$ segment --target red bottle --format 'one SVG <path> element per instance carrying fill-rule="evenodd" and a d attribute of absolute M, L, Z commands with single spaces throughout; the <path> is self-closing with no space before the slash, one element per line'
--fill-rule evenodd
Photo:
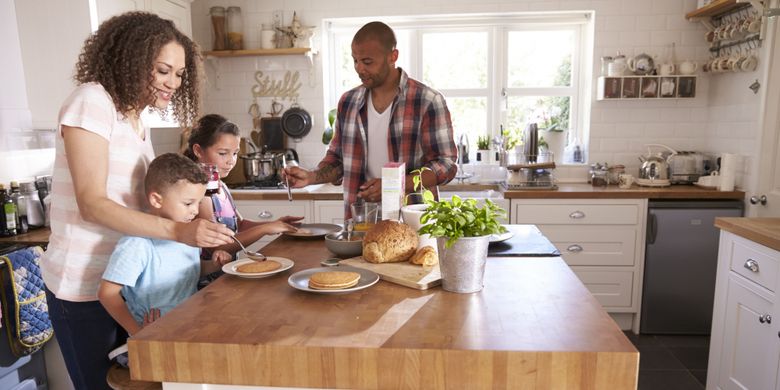
<path fill-rule="evenodd" d="M 203 170 L 208 176 L 208 181 L 205 194 L 206 196 L 210 196 L 214 194 L 219 193 L 220 189 L 219 181 L 220 182 L 219 172 L 215 164 L 209 164 L 201 163 L 200 165 Z"/>

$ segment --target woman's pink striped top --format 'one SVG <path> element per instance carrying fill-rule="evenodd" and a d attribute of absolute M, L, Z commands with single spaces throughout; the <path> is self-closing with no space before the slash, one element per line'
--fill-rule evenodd
<path fill-rule="evenodd" d="M 59 130 L 56 142 L 56 155 L 54 165 L 51 198 L 51 233 L 49 246 L 41 259 L 42 274 L 47 287 L 59 298 L 70 301 L 97 301 L 97 289 L 111 253 L 122 234 L 82 219 L 78 207 L 62 135 L 62 126 L 78 127 L 94 133 L 109 141 L 108 170 L 106 185 L 107 197 L 119 204 L 138 211 L 146 208 L 144 178 L 149 164 L 154 156 L 148 128 L 145 127 L 145 136 L 142 140 L 134 131 L 130 123 L 116 109 L 110 96 L 100 84 L 88 83 L 80 86 L 66 99 L 59 113 Z"/>

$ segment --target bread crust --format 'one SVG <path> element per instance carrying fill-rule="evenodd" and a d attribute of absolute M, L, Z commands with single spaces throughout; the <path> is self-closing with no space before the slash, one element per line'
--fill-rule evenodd
<path fill-rule="evenodd" d="M 363 241 L 363 256 L 364 260 L 374 263 L 399 262 L 406 261 L 413 255 L 418 245 L 418 235 L 409 225 L 403 224 L 396 221 L 384 220 L 376 224 L 366 234 Z"/>
<path fill-rule="evenodd" d="M 435 250 L 432 246 L 425 246 L 418 249 L 410 259 L 410 263 L 414 264 L 426 266 L 432 266 L 438 264 L 438 256 Z"/>

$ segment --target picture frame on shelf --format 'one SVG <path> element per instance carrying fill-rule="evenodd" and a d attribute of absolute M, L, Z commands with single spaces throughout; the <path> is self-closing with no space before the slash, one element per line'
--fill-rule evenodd
<path fill-rule="evenodd" d="M 623 79 L 622 98 L 639 98 L 640 94 L 640 77 L 626 77 Z"/>
<path fill-rule="evenodd" d="M 641 96 L 644 98 L 654 98 L 658 96 L 658 82 L 657 78 L 653 77 L 642 78 L 641 89 Z"/>
<path fill-rule="evenodd" d="M 676 97 L 677 88 L 676 81 L 676 77 L 661 77 L 660 84 L 660 96 L 663 98 L 671 98 Z"/>
<path fill-rule="evenodd" d="M 616 77 L 608 77 L 604 79 L 604 98 L 611 99 L 621 98 L 622 82 L 622 78 Z"/>
<path fill-rule="evenodd" d="M 696 89 L 696 77 L 679 77 L 678 86 L 678 97 L 686 98 L 690 98 L 695 97 Z"/>

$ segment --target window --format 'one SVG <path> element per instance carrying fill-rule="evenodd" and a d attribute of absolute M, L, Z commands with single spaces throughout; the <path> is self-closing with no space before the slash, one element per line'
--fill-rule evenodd
<path fill-rule="evenodd" d="M 399 58 L 397 64 L 411 76 L 442 92 L 451 112 L 456 141 L 463 135 L 467 136 L 472 150 L 476 149 L 478 137 L 492 138 L 503 131 L 514 139 L 520 139 L 527 123 L 536 122 L 540 129 L 552 130 L 539 133 L 550 140 L 549 147 L 560 157 L 567 141 L 575 139 L 587 141 L 586 113 L 589 108 L 590 78 L 586 77 L 592 61 L 592 18 L 590 13 L 565 14 L 551 13 L 547 14 L 515 14 L 507 16 L 466 16 L 444 17 L 432 16 L 404 18 L 372 18 L 386 21 L 395 31 L 398 42 Z M 342 93 L 360 83 L 353 69 L 350 45 L 355 31 L 369 20 L 336 19 L 328 21 L 327 47 L 333 55 L 326 54 L 326 108 L 334 107 Z"/>

